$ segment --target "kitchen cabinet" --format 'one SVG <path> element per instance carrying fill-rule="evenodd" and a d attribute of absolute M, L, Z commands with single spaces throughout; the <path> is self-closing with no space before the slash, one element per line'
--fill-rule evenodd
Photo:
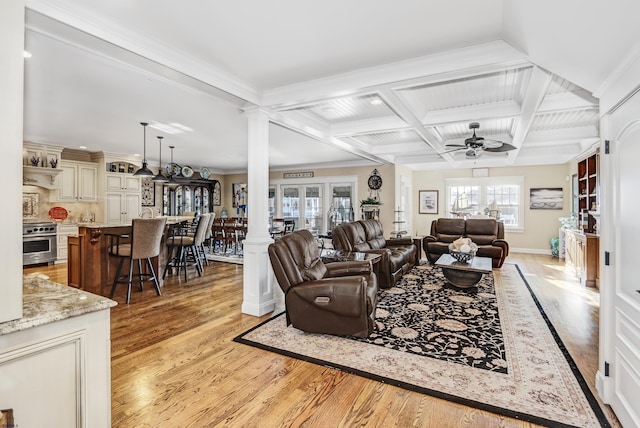
<path fill-rule="evenodd" d="M 76 235 L 78 232 L 78 224 L 58 224 L 57 231 L 57 254 L 56 263 L 66 262 L 68 257 L 68 235 Z"/>
<path fill-rule="evenodd" d="M 583 286 L 599 287 L 599 237 L 591 233 L 584 233 L 580 230 L 565 230 L 565 265 L 578 279 Z"/>
<path fill-rule="evenodd" d="M 140 192 L 130 192 L 124 191 L 122 192 L 109 192 L 105 194 L 105 222 L 107 223 L 114 224 L 131 223 L 131 220 L 138 217 L 141 209 L 141 197 Z"/>
<path fill-rule="evenodd" d="M 57 178 L 58 189 L 56 193 L 56 200 L 59 202 L 97 202 L 97 164 L 85 162 L 61 160 L 58 167 L 61 171 Z"/>
<path fill-rule="evenodd" d="M 105 222 L 112 224 L 130 223 L 132 219 L 138 217 L 141 209 L 141 179 L 128 173 L 105 173 L 105 199 Z"/>
<path fill-rule="evenodd" d="M 114 306 L 106 299 L 53 283 L 49 283 L 33 290 L 38 294 L 30 295 L 31 285 L 25 292 L 25 300 L 29 302 L 24 317 L 11 323 L 0 324 L 0 376 L 2 386 L 0 390 L 1 409 L 12 409 L 14 427 L 111 427 L 110 306 Z"/>

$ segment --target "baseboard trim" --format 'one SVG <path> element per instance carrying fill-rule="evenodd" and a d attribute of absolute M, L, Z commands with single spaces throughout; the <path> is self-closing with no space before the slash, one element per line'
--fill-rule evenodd
<path fill-rule="evenodd" d="M 511 253 L 515 253 L 534 254 L 547 255 L 551 255 L 551 250 L 549 249 L 543 249 L 523 248 L 510 248 L 509 251 Z"/>

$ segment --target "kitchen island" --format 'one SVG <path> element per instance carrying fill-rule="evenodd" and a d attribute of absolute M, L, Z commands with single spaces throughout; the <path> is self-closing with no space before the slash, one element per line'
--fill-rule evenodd
<path fill-rule="evenodd" d="M 112 300 L 49 281 L 44 275 L 25 275 L 23 279 L 23 314 L 21 319 L 0 323 L 0 409 L 11 415 L 14 426 L 34 427 L 53 426 L 74 426 L 111 427 L 110 332 L 110 308 L 117 304 Z"/>
<path fill-rule="evenodd" d="M 79 223 L 78 235 L 69 235 L 68 240 L 68 285 L 99 295 L 107 296 L 110 291 L 116 273 L 118 259 L 109 255 L 108 250 L 111 235 L 126 235 L 131 233 L 131 224 Z M 162 288 L 162 268 L 166 261 L 166 253 L 165 238 L 171 227 L 189 221 L 193 221 L 193 217 L 172 216 L 167 218 L 167 232 L 162 242 L 160 256 L 152 259 L 152 265 L 157 275 L 159 284 Z"/>

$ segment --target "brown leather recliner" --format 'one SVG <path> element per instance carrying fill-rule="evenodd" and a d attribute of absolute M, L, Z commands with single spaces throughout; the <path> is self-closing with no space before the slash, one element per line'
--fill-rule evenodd
<path fill-rule="evenodd" d="M 332 240 L 334 249 L 349 252 L 367 252 L 380 254 L 381 258 L 377 265 L 379 288 L 389 288 L 395 285 L 404 274 L 419 262 L 419 251 L 411 238 L 385 239 L 381 223 L 376 220 L 369 219 L 340 224 L 332 230 Z"/>
<path fill-rule="evenodd" d="M 277 281 L 284 292 L 287 315 L 287 325 L 291 324 L 295 327 L 306 332 L 366 337 L 373 332 L 378 287 L 376 275 L 372 272 L 371 263 L 364 261 L 323 263 L 320 257 L 320 252 L 316 241 L 308 230 L 300 230 L 286 235 L 269 245 L 268 252 Z"/>
<path fill-rule="evenodd" d="M 442 254 L 449 253 L 449 244 L 461 237 L 469 238 L 478 245 L 476 256 L 483 257 L 488 257 L 492 259 L 492 267 L 497 268 L 501 267 L 509 253 L 509 244 L 504 239 L 504 224 L 494 219 L 472 219 L 450 218 L 439 218 L 431 223 L 431 234 L 423 239 L 423 247 L 429 261 L 434 264 Z"/>

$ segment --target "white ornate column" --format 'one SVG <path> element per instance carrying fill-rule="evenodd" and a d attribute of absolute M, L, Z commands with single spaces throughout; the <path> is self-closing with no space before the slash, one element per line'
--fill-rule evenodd
<path fill-rule="evenodd" d="M 261 108 L 250 108 L 245 111 L 248 119 L 248 162 L 247 199 L 248 233 L 243 245 L 244 260 L 243 297 L 242 312 L 249 315 L 260 316 L 273 311 L 275 305 L 273 293 L 273 276 L 267 252 L 268 245 L 273 242 L 268 230 L 268 220 L 269 216 L 268 203 L 269 169 L 269 113 Z"/>

